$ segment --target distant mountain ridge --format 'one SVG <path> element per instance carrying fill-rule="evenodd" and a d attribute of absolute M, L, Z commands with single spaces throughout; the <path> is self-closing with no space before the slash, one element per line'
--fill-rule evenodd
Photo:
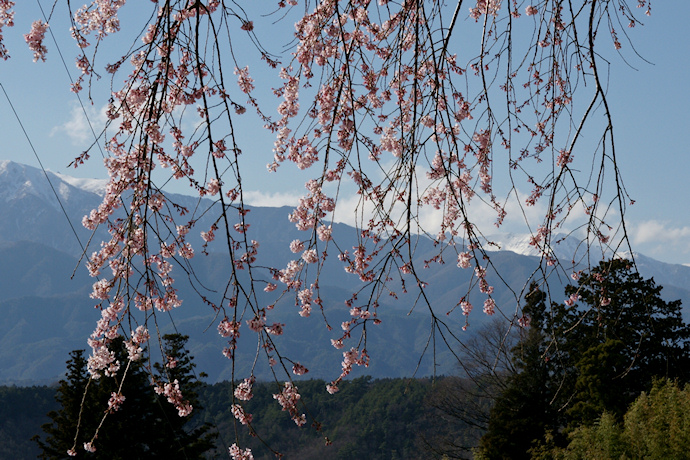
<path fill-rule="evenodd" d="M 646 278 L 654 278 L 657 283 L 666 286 L 673 286 L 685 289 L 690 288 L 690 267 L 679 264 L 671 264 L 662 262 L 637 252 L 624 251 L 617 254 L 621 257 L 634 260 L 641 275 Z M 533 237 L 527 233 L 521 235 L 508 233 L 501 235 L 488 235 L 485 240 L 494 244 L 485 246 L 488 251 L 508 251 L 527 256 L 539 257 L 539 250 L 529 243 Z M 577 238 L 568 236 L 564 234 L 554 234 L 553 239 L 553 249 L 557 257 L 563 261 L 582 261 L 586 255 L 586 245 Z M 592 265 L 598 263 L 602 258 L 601 251 L 591 251 L 590 256 Z"/>
<path fill-rule="evenodd" d="M 105 181 L 72 178 L 63 174 L 47 173 L 60 199 L 59 203 L 40 169 L 3 160 L 0 164 L 0 324 L 0 383 L 26 384 L 58 380 L 70 350 L 86 347 L 86 340 L 99 316 L 88 296 L 93 279 L 87 276 L 85 268 L 77 265 L 85 243 L 93 236 L 81 224 L 81 217 L 100 204 Z M 423 306 L 412 307 L 416 297 L 400 294 L 400 300 L 382 299 L 379 309 L 382 325 L 372 328 L 368 341 L 373 366 L 357 372 L 380 377 L 411 376 L 427 343 L 430 319 Z M 328 331 L 318 313 L 307 319 L 298 317 L 293 297 L 286 296 L 272 312 L 276 321 L 285 322 L 287 332 L 279 341 L 289 355 L 311 369 L 310 377 L 332 379 L 339 374 L 341 352 L 328 345 L 331 338 L 337 338 L 338 331 Z M 211 382 L 229 378 L 228 361 L 220 353 L 225 343 L 213 326 L 213 312 L 199 301 L 189 283 L 180 276 L 178 288 L 185 303 L 175 312 L 177 329 L 190 335 L 189 346 L 202 372 L 208 372 Z M 262 264 L 281 268 L 295 256 L 287 249 L 291 240 L 304 237 L 287 219 L 290 208 L 253 207 L 247 218 L 252 225 L 253 237 L 260 241 L 259 256 Z M 465 319 L 455 307 L 468 290 L 472 275 L 457 268 L 453 262 L 444 265 L 434 264 L 419 274 L 429 285 L 428 296 L 440 316 L 447 318 L 454 330 L 460 331 Z M 486 239 L 497 243 L 491 259 L 497 267 L 510 267 L 501 274 L 510 288 L 519 292 L 526 278 L 539 263 L 526 235 L 492 235 Z M 330 323 L 336 326 L 349 317 L 342 301 L 361 285 L 358 277 L 345 274 L 337 261 L 326 265 L 321 275 L 320 287 L 324 296 L 324 309 Z M 664 294 L 690 302 L 690 267 L 663 263 L 639 254 L 634 254 L 641 273 L 665 286 Z M 199 255 L 192 260 L 194 270 L 207 285 L 209 295 L 222 290 L 225 274 L 230 269 L 227 257 L 214 251 L 215 246 L 209 245 L 209 256 Z M 430 357 L 422 360 L 417 376 L 452 372 L 455 364 L 451 352 L 437 351 L 437 367 Z M 491 271 L 488 275 L 490 284 L 496 286 L 495 299 L 509 316 L 515 308 L 514 294 Z M 337 223 L 334 230 L 346 247 L 356 244 L 353 228 Z M 421 267 L 425 259 L 436 250 L 428 239 L 420 238 L 416 260 Z M 564 237 L 556 247 L 558 255 L 570 253 L 570 259 L 580 243 Z M 201 242 L 198 232 L 210 227 L 210 218 L 204 216 L 190 236 L 197 244 Z M 478 308 L 470 317 L 470 333 L 488 318 Z M 193 209 L 199 198 L 172 194 L 172 199 Z M 89 255 L 108 234 L 102 228 L 93 237 Z M 248 372 L 253 356 L 237 362 L 241 372 Z M 61 204 L 67 213 L 81 242 L 77 240 L 62 212 Z M 161 315 L 162 332 L 171 331 L 173 326 Z M 268 378 L 270 370 L 261 368 L 255 370 L 258 378 Z M 260 302 L 271 302 L 262 291 L 257 294 Z M 482 299 L 478 294 L 469 300 L 480 306 Z M 245 334 L 241 340 L 249 340 L 251 335 Z"/>

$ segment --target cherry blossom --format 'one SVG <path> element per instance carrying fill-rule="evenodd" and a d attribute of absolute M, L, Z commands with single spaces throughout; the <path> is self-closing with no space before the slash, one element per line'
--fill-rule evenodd
<path fill-rule="evenodd" d="M 93 0 L 73 12 L 71 34 L 77 44 L 75 92 L 95 89 L 103 71 L 111 79 L 106 111 L 108 123 L 87 152 L 80 153 L 73 164 L 82 164 L 101 147 L 108 180 L 101 202 L 82 218 L 84 228 L 108 230 L 106 241 L 91 243 L 86 268 L 94 280 L 90 297 L 100 316 L 88 341 L 91 351 L 87 365 L 92 378 L 109 378 L 122 366 L 108 346 L 123 335 L 129 360 L 143 360 L 156 316 L 185 307 L 174 278 L 188 278 L 200 297 L 189 300 L 208 306 L 224 344 L 222 352 L 232 363 L 235 400 L 251 399 L 253 378 L 241 380 L 234 372 L 237 356 L 261 356 L 284 381 L 274 399 L 298 426 L 307 423 L 292 376 L 306 373 L 297 356 L 283 356 L 277 337 L 295 332 L 274 316 L 283 299 L 295 300 L 294 315 L 323 317 L 330 331 L 331 314 L 323 308 L 321 271 L 334 267 L 361 286 L 344 299 L 332 299 L 347 317 L 329 344 L 342 351 L 341 367 L 325 390 L 333 394 L 355 366 L 369 366 L 368 337 L 388 313 L 380 297 L 400 298 L 431 316 L 436 329 L 448 324 L 439 310 L 469 323 L 475 301 L 486 315 L 497 315 L 526 328 L 530 320 L 519 313 L 523 292 L 515 292 L 514 301 L 496 303 L 493 283 L 504 283 L 493 262 L 484 221 L 497 226 L 521 219 L 532 235 L 529 244 L 541 258 L 528 282 L 574 268 L 561 266 L 553 251 L 558 231 L 578 228 L 601 245 L 625 241 L 624 226 L 617 225 L 629 203 L 617 164 L 608 97 L 608 58 L 597 44 L 606 35 L 621 49 L 613 17 L 632 27 L 640 22 L 626 5 L 590 2 L 574 13 L 555 0 L 525 6 L 525 19 L 515 3 L 479 0 L 459 9 L 441 3 L 325 0 L 296 9 L 297 0 L 277 1 L 282 19 L 263 14 L 264 5 L 207 1 L 142 2 L 143 29 L 129 41 L 111 37 L 121 31 L 119 12 L 126 0 Z M 274 226 L 293 225 L 301 234 L 282 242 L 285 266 L 266 266 L 246 193 L 261 186 L 245 182 L 247 168 L 261 156 L 243 129 L 255 125 L 273 140 L 266 173 L 275 182 L 296 171 L 304 180 L 304 189 L 292 211 Z M 450 303 L 451 311 L 428 300 L 434 281 L 427 268 L 449 263 L 469 288 Z M 228 259 L 224 290 L 207 290 L 189 260 L 219 251 Z M 176 382 L 153 381 L 154 387 L 185 417 L 193 410 Z M 37 19 L 25 39 L 36 61 L 48 58 L 44 40 L 48 24 Z M 14 1 L 0 0 L 0 58 L 9 58 L 2 36 L 14 23 Z M 197 200 L 192 207 L 181 206 L 167 188 L 187 189 Z M 233 400 L 232 413 L 243 424 L 251 424 L 251 415 Z M 228 452 L 235 460 L 254 457 L 235 443 Z M 589 135 L 599 136 L 600 144 L 592 149 L 582 143 L 585 124 Z M 354 235 L 334 223 L 354 216 Z M 114 392 L 107 410 L 118 409 L 124 396 Z M 575 101 L 588 101 L 593 110 L 575 110 Z M 592 164 L 608 182 L 591 180 Z M 249 336 L 255 345 L 244 349 L 239 340 L 242 327 L 242 343 Z M 110 50 L 120 54 L 104 63 L 101 56 Z M 649 1 L 639 0 L 637 6 L 649 14 Z M 571 307 L 579 300 L 575 294 L 564 301 Z M 602 292 L 602 307 L 612 299 Z"/>
<path fill-rule="evenodd" d="M 250 400 L 253 396 L 252 390 L 252 386 L 254 381 L 252 377 L 248 379 L 244 379 L 242 383 L 237 386 L 234 392 L 234 396 L 238 399 L 245 401 Z"/>
<path fill-rule="evenodd" d="M 251 449 L 248 448 L 244 450 L 240 449 L 234 442 L 229 449 L 229 453 L 233 460 L 253 460 L 254 458 Z"/>
<path fill-rule="evenodd" d="M 525 9 L 525 14 L 528 16 L 533 16 L 537 14 L 538 14 L 538 9 L 535 7 L 531 5 L 528 5 Z"/>
<path fill-rule="evenodd" d="M 284 387 L 281 392 L 277 394 L 273 394 L 273 398 L 282 406 L 282 410 L 288 412 L 295 423 L 299 426 L 303 426 L 306 422 L 306 416 L 298 412 L 297 405 L 301 397 L 296 387 L 291 382 L 285 382 Z"/>
<path fill-rule="evenodd" d="M 3 42 L 3 28 L 6 26 L 11 28 L 14 24 L 14 12 L 12 9 L 16 3 L 14 1 L 4 0 L 0 0 L 0 56 L 4 61 L 10 58 L 8 51 Z"/>
<path fill-rule="evenodd" d="M 37 20 L 32 23 L 31 31 L 27 34 L 24 35 L 25 40 L 33 54 L 35 62 L 39 60 L 45 61 L 46 59 L 47 48 L 43 44 L 45 33 L 49 25 L 40 20 Z M 6 12 L 6 7 L 1 9 Z M 11 23 L 11 18 L 9 22 Z"/>
<path fill-rule="evenodd" d="M 108 402 L 108 409 L 112 412 L 119 410 L 120 406 L 124 401 L 125 400 L 125 396 L 119 393 L 117 393 L 113 392 Z"/>

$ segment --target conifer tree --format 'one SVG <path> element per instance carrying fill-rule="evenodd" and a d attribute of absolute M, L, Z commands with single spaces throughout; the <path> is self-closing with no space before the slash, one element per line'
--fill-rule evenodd
<path fill-rule="evenodd" d="M 529 449 L 533 446 L 534 441 L 542 438 L 546 430 L 553 426 L 555 415 L 551 402 L 555 391 L 550 378 L 552 372 L 549 357 L 548 343 L 544 331 L 546 323 L 546 295 L 533 284 L 526 298 L 526 304 L 523 308 L 524 315 L 530 318 L 530 325 L 524 338 L 512 349 L 517 373 L 511 375 L 504 390 L 495 402 L 490 414 L 488 430 L 479 443 L 484 458 L 495 459 L 530 459 Z"/>
<path fill-rule="evenodd" d="M 683 321 L 680 301 L 666 302 L 660 295 L 662 288 L 651 279 L 643 279 L 627 260 L 616 259 L 602 262 L 590 272 L 579 277 L 577 285 L 570 285 L 565 288 L 567 299 L 564 303 L 553 303 L 547 312 L 542 293 L 528 295 L 525 310 L 531 315 L 532 321 L 528 334 L 514 349 L 517 373 L 509 377 L 507 387 L 496 401 L 491 413 L 488 431 L 480 442 L 483 458 L 531 458 L 530 450 L 548 438 L 550 443 L 564 447 L 567 443 L 566 434 L 580 426 L 592 426 L 604 411 L 620 422 L 627 408 L 642 391 L 649 391 L 655 378 L 664 377 L 688 383 L 690 372 L 690 328 Z"/>
<path fill-rule="evenodd" d="M 690 375 L 690 328 L 683 321 L 680 300 L 668 302 L 661 298 L 662 286 L 657 286 L 653 279 L 643 279 L 628 260 L 615 259 L 602 262 L 589 273 L 580 277 L 577 285 L 566 286 L 567 303 L 553 305 L 553 337 L 560 337 L 557 346 L 563 373 L 562 391 L 558 398 L 565 409 L 567 425 L 575 426 L 580 424 L 591 425 L 605 409 L 620 420 L 628 407 L 641 392 L 650 390 L 654 377 L 663 377 L 687 382 Z"/>
<path fill-rule="evenodd" d="M 55 398 L 62 407 L 59 411 L 52 411 L 47 414 L 53 422 L 42 425 L 42 429 L 46 435 L 46 439 L 41 439 L 38 435 L 33 438 L 38 444 L 42 451 L 40 458 L 46 459 L 65 458 L 69 449 L 75 444 L 81 445 L 89 440 L 83 430 L 78 432 L 78 426 L 96 426 L 98 414 L 91 411 L 82 411 L 82 400 L 85 407 L 91 407 L 91 402 L 95 402 L 93 387 L 89 393 L 87 389 L 91 384 L 87 371 L 87 362 L 84 356 L 84 350 L 75 350 L 70 353 L 70 358 L 67 362 L 67 372 L 66 379 L 59 382 Z"/>
<path fill-rule="evenodd" d="M 87 361 L 82 350 L 73 351 L 67 364 L 68 372 L 67 378 L 59 383 L 56 398 L 63 408 L 48 414 L 53 421 L 44 425 L 45 439 L 34 437 L 42 451 L 40 458 L 49 459 L 68 458 L 68 451 L 84 458 L 102 459 L 163 458 L 168 459 L 183 458 L 187 459 L 202 458 L 204 453 L 213 447 L 212 438 L 206 426 L 188 433 L 183 427 L 192 417 L 179 417 L 175 408 L 154 391 L 149 381 L 148 374 L 141 361 L 128 361 L 123 341 L 117 338 L 113 346 L 120 367 L 113 377 L 102 376 L 98 379 L 91 378 L 87 371 Z M 189 397 L 195 400 L 197 388 L 200 384 L 191 372 L 194 366 L 191 357 L 187 356 L 183 348 L 186 336 L 167 336 L 165 351 L 168 356 L 182 365 L 174 374 Z M 125 396 L 117 408 L 108 405 L 117 394 Z M 81 447 L 90 441 L 95 448 L 95 452 L 87 452 Z M 102 407 L 109 407 L 105 414 Z"/>
<path fill-rule="evenodd" d="M 163 336 L 163 349 L 165 364 L 155 363 L 154 367 L 158 376 L 163 380 L 171 382 L 177 381 L 182 389 L 185 397 L 194 408 L 194 412 L 184 417 L 180 417 L 176 408 L 166 401 L 165 397 L 158 395 L 158 403 L 162 409 L 163 417 L 163 423 L 173 439 L 172 444 L 168 439 L 158 438 L 163 443 L 157 447 L 156 452 L 169 452 L 168 458 L 183 458 L 187 459 L 204 458 L 203 454 L 214 447 L 215 433 L 210 432 L 211 426 L 205 423 L 191 430 L 188 429 L 189 422 L 203 409 L 198 398 L 198 392 L 203 385 L 197 378 L 194 370 L 196 366 L 193 362 L 193 358 L 185 348 L 189 336 L 178 334 L 167 334 Z M 206 377 L 203 372 L 200 377 Z"/>

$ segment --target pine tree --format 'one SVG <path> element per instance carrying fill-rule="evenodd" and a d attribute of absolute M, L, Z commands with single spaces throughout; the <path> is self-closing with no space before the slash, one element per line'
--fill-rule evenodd
<path fill-rule="evenodd" d="M 641 392 L 649 390 L 655 378 L 664 377 L 688 383 L 690 375 L 690 327 L 683 322 L 680 301 L 666 302 L 661 297 L 661 287 L 656 285 L 653 279 L 643 279 L 632 267 L 629 261 L 617 259 L 605 261 L 578 279 L 578 284 L 566 286 L 567 303 L 553 303 L 547 312 L 543 293 L 531 293 L 524 310 L 533 318 L 528 334 L 512 351 L 515 357 L 517 373 L 509 377 L 506 388 L 497 399 L 491 412 L 488 430 L 480 442 L 481 455 L 485 458 L 531 458 L 531 449 L 548 439 L 548 444 L 565 447 L 568 433 L 579 427 L 593 425 L 604 411 L 620 422 L 627 408 Z"/>
<path fill-rule="evenodd" d="M 164 443 L 156 448 L 156 452 L 167 452 L 167 458 L 182 458 L 189 459 L 204 458 L 203 454 L 213 448 L 216 435 L 210 432 L 210 425 L 204 424 L 190 431 L 186 429 L 196 414 L 200 413 L 203 408 L 200 403 L 197 393 L 204 384 L 195 377 L 193 358 L 185 348 L 188 336 L 179 334 L 168 334 L 163 336 L 163 351 L 166 364 L 156 363 L 154 367 L 159 378 L 164 381 L 173 382 L 177 380 L 186 400 L 193 406 L 194 410 L 192 414 L 184 417 L 180 417 L 176 408 L 166 401 L 164 396 L 158 395 L 158 403 L 163 410 L 163 423 L 171 434 L 174 442 L 164 439 L 160 439 Z M 202 372 L 201 377 L 206 377 Z"/>
<path fill-rule="evenodd" d="M 47 435 L 44 441 L 38 435 L 33 438 L 38 444 L 42 451 L 40 457 L 45 459 L 66 458 L 67 452 L 74 445 L 82 445 L 88 441 L 88 436 L 83 429 L 78 431 L 78 426 L 96 426 L 98 414 L 88 410 L 82 411 L 82 400 L 85 408 L 92 407 L 95 402 L 93 389 L 87 371 L 87 362 L 84 356 L 84 350 L 75 350 L 70 353 L 70 358 L 67 362 L 67 375 L 65 380 L 61 380 L 56 391 L 56 401 L 63 407 L 58 411 L 52 411 L 47 414 L 53 422 L 42 425 L 42 429 Z"/>
<path fill-rule="evenodd" d="M 687 383 L 690 376 L 690 327 L 683 322 L 681 301 L 665 302 L 661 296 L 662 286 L 657 286 L 653 279 L 643 279 L 626 260 L 616 259 L 602 262 L 588 274 L 580 277 L 577 286 L 567 286 L 566 295 L 579 299 L 575 305 L 554 304 L 552 308 L 554 316 L 553 333 L 559 342 L 558 346 L 564 373 L 562 391 L 559 399 L 566 410 L 567 424 L 573 426 L 582 424 L 591 425 L 605 409 L 620 420 L 628 407 L 640 393 L 650 389 L 654 378 L 665 377 Z"/>
<path fill-rule="evenodd" d="M 516 373 L 509 376 L 505 389 L 499 396 L 491 410 L 488 429 L 480 442 L 481 457 L 489 459 L 530 459 L 529 449 L 554 425 L 556 415 L 551 403 L 555 390 L 551 384 L 548 342 L 544 333 L 546 305 L 546 295 L 533 284 L 522 311 L 531 320 L 526 336 L 511 350 L 514 357 Z"/>
<path fill-rule="evenodd" d="M 40 458 L 49 459 L 68 458 L 67 452 L 72 449 L 82 458 L 104 459 L 159 458 L 171 459 L 182 458 L 188 459 L 203 458 L 203 453 L 213 448 L 212 437 L 208 432 L 208 427 L 202 427 L 189 433 L 183 428 L 192 416 L 181 418 L 171 404 L 153 391 L 148 374 L 141 361 L 129 361 L 122 339 L 116 339 L 111 347 L 121 365 L 114 377 L 90 378 L 83 350 L 72 351 L 69 362 L 67 379 L 60 382 L 56 398 L 63 408 L 48 414 L 53 421 L 41 427 L 46 434 L 46 439 L 34 438 L 42 450 Z M 194 399 L 200 382 L 190 373 L 193 368 L 192 359 L 182 349 L 187 337 L 179 336 L 169 336 L 172 346 L 166 341 L 166 350 L 176 350 L 170 356 L 182 364 L 175 374 L 186 397 Z M 108 402 L 114 394 L 120 393 L 125 398 L 118 410 L 108 410 Z M 89 453 L 82 449 L 83 444 L 92 440 L 97 451 Z"/>

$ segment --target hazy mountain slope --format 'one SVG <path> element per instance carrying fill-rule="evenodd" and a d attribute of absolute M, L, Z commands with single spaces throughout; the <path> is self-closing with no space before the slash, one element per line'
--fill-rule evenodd
<path fill-rule="evenodd" d="M 86 340 L 100 315 L 88 295 L 93 282 L 82 265 L 70 279 L 82 251 L 41 171 L 17 163 L 0 162 L 0 330 L 0 383 L 16 382 L 55 381 L 64 370 L 64 363 L 72 349 L 87 348 Z M 310 368 L 310 376 L 332 379 L 339 374 L 342 351 L 329 346 L 330 339 L 340 338 L 340 323 L 349 317 L 343 301 L 362 286 L 357 276 L 346 274 L 337 258 L 332 257 L 321 273 L 320 286 L 330 332 L 317 309 L 310 318 L 299 318 L 292 292 L 276 305 L 269 320 L 285 322 L 287 333 L 277 340 L 286 355 Z M 210 255 L 197 254 L 189 263 L 190 277 L 178 265 L 172 272 L 184 303 L 174 314 L 177 330 L 191 336 L 189 345 L 199 364 L 199 371 L 208 372 L 211 381 L 230 378 L 229 362 L 220 354 L 225 342 L 217 333 L 212 310 L 198 298 L 198 291 L 215 303 L 221 298 L 230 264 L 219 243 L 209 245 Z M 404 295 L 401 286 L 391 283 L 399 298 L 381 297 L 378 313 L 382 323 L 367 330 L 367 349 L 372 356 L 372 367 L 356 371 L 379 377 L 409 376 L 414 372 L 421 354 L 427 345 L 431 323 L 428 309 L 413 290 Z M 461 338 L 477 329 L 488 318 L 481 312 L 484 296 L 475 292 L 468 298 L 475 308 L 471 316 L 469 333 L 460 331 L 465 319 L 455 307 L 467 293 L 474 271 L 456 268 L 455 254 L 445 254 L 445 264 L 432 263 L 417 273 L 428 286 L 426 293 L 437 315 L 445 320 Z M 494 297 L 505 315 L 512 316 L 517 308 L 515 300 L 527 278 L 539 265 L 539 259 L 531 255 L 527 237 L 519 235 L 490 236 L 502 250 L 491 253 L 491 262 L 502 273 L 500 278 L 492 267 L 487 268 L 489 283 L 495 287 Z M 252 208 L 247 217 L 255 238 L 260 242 L 258 261 L 263 265 L 281 268 L 296 256 L 288 250 L 289 241 L 306 238 L 286 219 L 291 209 L 285 208 Z M 82 216 L 99 204 L 102 182 L 76 179 L 49 173 L 52 182 L 73 222 L 79 223 Z M 690 307 L 690 267 L 665 264 L 641 255 L 635 255 L 638 265 L 644 277 L 653 276 L 658 283 L 665 285 L 664 297 L 670 300 L 680 298 Z M 351 250 L 357 243 L 355 230 L 342 224 L 335 224 L 334 231 L 342 250 Z M 452 355 L 436 342 L 437 373 L 450 372 L 454 365 Z M 429 240 L 419 238 L 415 259 L 420 267 L 437 252 Z M 562 283 L 569 281 L 568 274 L 556 272 L 549 279 L 554 301 L 562 301 Z M 199 232 L 211 226 L 210 217 L 203 216 L 189 236 L 199 244 Z M 200 203 L 198 198 L 176 195 L 171 198 L 192 211 Z M 434 370 L 430 347 L 417 375 L 430 375 Z M 246 376 L 255 356 L 251 353 L 238 361 L 238 373 Z M 167 315 L 158 315 L 156 319 L 163 332 L 174 330 Z M 255 349 L 252 336 L 247 329 L 241 338 L 246 350 Z M 566 239 L 559 246 L 566 253 L 575 251 L 578 242 Z M 269 304 L 274 298 L 260 289 L 257 294 L 259 304 Z M 93 238 L 91 253 L 106 234 L 100 231 Z M 87 241 L 91 233 L 75 224 L 82 241 Z M 270 272 L 260 270 L 254 275 L 265 281 L 270 281 Z M 269 368 L 255 369 L 260 378 L 269 377 Z M 331 246 L 328 251 L 333 255 L 337 249 Z M 367 299 L 359 298 L 361 306 Z"/>

